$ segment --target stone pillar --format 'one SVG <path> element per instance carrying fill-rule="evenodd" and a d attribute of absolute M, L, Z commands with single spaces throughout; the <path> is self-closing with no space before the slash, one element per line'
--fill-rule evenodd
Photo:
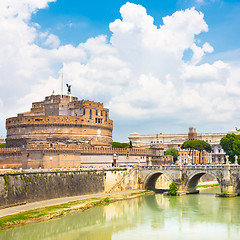
<path fill-rule="evenodd" d="M 182 193 L 186 193 L 186 190 L 184 186 L 185 179 L 183 177 L 183 169 L 182 165 L 180 165 L 178 173 L 176 172 L 174 177 L 174 181 L 178 187 L 179 188 L 178 191 Z"/>
<path fill-rule="evenodd" d="M 149 159 L 148 165 L 151 166 L 152 166 L 152 160 L 151 162 L 152 158 L 150 156 Z"/>
<path fill-rule="evenodd" d="M 179 166 L 180 165 L 181 166 L 182 165 L 181 156 L 179 154 L 177 162 Z"/>
<path fill-rule="evenodd" d="M 237 165 L 238 165 L 238 157 L 239 156 L 235 155 L 235 160 L 234 164 Z"/>
<path fill-rule="evenodd" d="M 221 186 L 221 192 L 225 191 L 230 195 L 235 195 L 235 190 L 234 185 L 232 181 L 231 174 L 231 169 L 230 165 L 228 161 L 229 157 L 227 156 L 226 155 L 227 159 L 227 163 L 223 170 L 222 169 L 223 173 L 221 181 L 222 185 L 221 183 L 222 188 Z"/>
<path fill-rule="evenodd" d="M 230 156 L 226 155 L 226 165 L 229 165 L 229 157 Z"/>

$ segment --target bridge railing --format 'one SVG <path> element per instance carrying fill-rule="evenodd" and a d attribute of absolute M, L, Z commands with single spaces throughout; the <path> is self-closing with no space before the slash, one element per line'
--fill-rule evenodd
<path fill-rule="evenodd" d="M 234 169 L 240 169 L 240 165 L 234 164 L 220 164 L 218 165 L 182 165 L 184 166 L 176 165 L 169 165 L 151 166 L 141 166 L 141 168 L 146 169 L 159 169 L 163 170 L 170 169 L 176 169 L 174 170 L 181 169 L 205 169 L 223 169 L 231 167 L 229 168 Z"/>

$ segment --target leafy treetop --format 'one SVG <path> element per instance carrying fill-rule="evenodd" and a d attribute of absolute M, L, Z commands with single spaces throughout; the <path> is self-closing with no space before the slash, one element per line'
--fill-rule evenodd
<path fill-rule="evenodd" d="M 221 145 L 223 149 L 229 157 L 230 162 L 234 163 L 235 161 L 235 155 L 239 156 L 238 157 L 238 163 L 240 163 L 239 157 L 240 153 L 240 135 L 237 135 L 233 133 L 232 134 L 228 134 L 220 140 L 220 145 Z"/>
<path fill-rule="evenodd" d="M 168 150 L 164 151 L 164 155 L 166 156 L 169 155 L 173 156 L 173 158 L 174 164 L 176 162 L 179 155 L 179 151 L 178 150 L 174 148 L 169 148 L 171 149 L 166 149 Z"/>
<path fill-rule="evenodd" d="M 202 140 L 188 140 L 186 141 L 182 144 L 181 149 L 189 149 L 191 151 L 193 150 L 204 151 L 204 150 L 210 153 L 212 150 L 212 148 L 210 144 Z"/>
<path fill-rule="evenodd" d="M 0 143 L 0 148 L 6 148 L 6 143 L 2 143 L 1 145 Z"/>
<path fill-rule="evenodd" d="M 112 148 L 130 148 L 130 144 L 128 143 L 113 142 L 112 143 Z"/>

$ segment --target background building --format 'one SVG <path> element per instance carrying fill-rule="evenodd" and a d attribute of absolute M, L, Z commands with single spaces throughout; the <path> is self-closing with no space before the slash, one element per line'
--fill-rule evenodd
<path fill-rule="evenodd" d="M 133 146 L 146 148 L 150 147 L 154 150 L 156 154 L 162 155 L 164 151 L 170 148 L 175 148 L 179 150 L 182 161 L 183 164 L 188 160 L 187 156 L 189 155 L 188 151 L 182 150 L 180 148 L 183 143 L 188 140 L 193 139 L 201 140 L 205 141 L 211 145 L 213 149 L 211 156 L 211 160 L 209 154 L 202 155 L 203 159 L 201 161 L 207 162 L 211 162 L 216 163 L 224 163 L 225 159 L 225 153 L 220 145 L 220 141 L 222 137 L 226 136 L 227 133 L 198 133 L 197 132 L 195 127 L 189 127 L 189 132 L 186 134 L 165 134 L 143 135 L 136 133 L 131 133 L 129 136 L 129 141 L 132 141 Z M 197 160 L 197 155 L 201 154 L 197 151 L 195 151 L 193 161 L 197 163 L 200 160 Z M 237 131 L 229 131 L 228 133 L 232 133 L 239 134 Z"/>

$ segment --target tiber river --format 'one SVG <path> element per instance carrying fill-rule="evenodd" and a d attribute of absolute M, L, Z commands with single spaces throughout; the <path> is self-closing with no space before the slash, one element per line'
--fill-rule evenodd
<path fill-rule="evenodd" d="M 179 197 L 170 197 L 159 194 L 113 203 L 107 206 L 93 208 L 81 213 L 64 217 L 47 222 L 29 225 L 9 230 L 0 231 L 0 239 L 29 240 L 45 239 L 46 240 L 76 240 L 80 239 L 89 240 L 123 240 L 128 239 L 132 240 L 151 239 L 155 239 L 172 240 L 170 239 L 213 240 L 240 239 L 240 197 L 230 198 L 221 198 L 215 197 L 215 193 L 220 191 L 218 187 L 210 190 L 202 190 L 199 195 L 187 195 Z"/>

